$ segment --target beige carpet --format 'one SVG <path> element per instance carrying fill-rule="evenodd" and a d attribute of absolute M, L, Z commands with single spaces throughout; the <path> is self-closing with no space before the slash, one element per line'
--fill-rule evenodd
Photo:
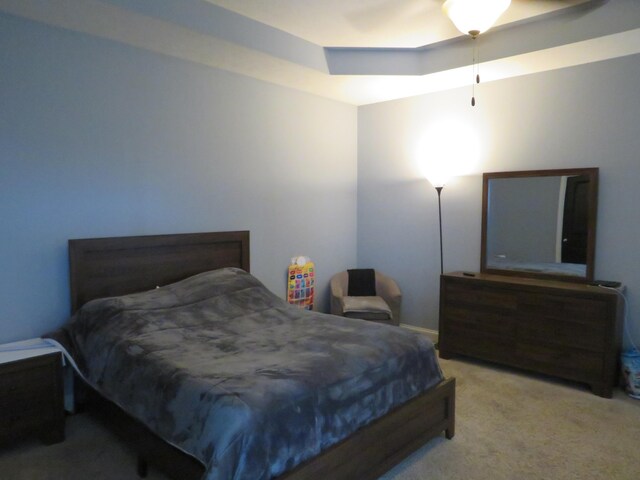
<path fill-rule="evenodd" d="M 621 390 L 616 391 L 613 399 L 604 399 L 591 394 L 586 386 L 500 368 L 470 360 L 440 361 L 446 374 L 457 378 L 456 434 L 453 440 L 437 439 L 416 453 L 385 476 L 384 480 L 452 479 L 479 480 L 520 480 L 547 479 L 551 480 L 640 479 L 640 401 L 628 398 Z"/>
<path fill-rule="evenodd" d="M 442 479 L 515 480 L 539 479 L 560 480 L 621 479 L 640 480 L 640 401 L 631 399 L 618 390 L 611 401 L 592 395 L 584 386 L 468 361 L 441 361 L 446 374 L 457 377 L 457 416 L 456 435 L 453 440 L 436 439 L 384 476 L 384 480 L 438 480 Z M 46 448 L 35 441 L 27 441 L 13 447 L 0 449 L 0 479 L 8 480 L 135 480 L 135 457 L 116 439 L 86 415 L 75 415 L 67 420 L 67 441 Z M 165 480 L 164 476 L 152 470 L 148 476 L 149 480 Z"/>

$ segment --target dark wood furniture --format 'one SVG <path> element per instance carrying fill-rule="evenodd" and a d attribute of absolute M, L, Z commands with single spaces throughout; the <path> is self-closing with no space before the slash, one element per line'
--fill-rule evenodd
<path fill-rule="evenodd" d="M 46 445 L 64 441 L 64 421 L 62 361 L 60 352 L 41 355 L 0 363 L 0 444 L 5 444 L 32 435 L 37 435 Z"/>
<path fill-rule="evenodd" d="M 592 281 L 594 277 L 599 172 L 599 168 L 573 168 L 567 169 L 533 170 L 483 173 L 483 182 L 481 249 L 481 272 L 522 277 L 549 279 L 578 283 Z M 562 226 L 562 248 L 567 247 L 566 242 L 571 242 L 575 239 L 563 237 L 576 235 L 568 232 L 566 223 L 576 223 L 580 224 L 581 235 L 579 235 L 585 257 L 583 262 L 586 268 L 584 276 L 567 275 L 523 269 L 501 268 L 490 265 L 490 240 L 496 232 L 490 217 L 496 207 L 504 208 L 504 205 L 495 205 L 491 191 L 491 181 L 534 179 L 547 177 L 557 177 L 560 182 L 563 176 L 565 181 L 570 177 L 583 177 L 582 188 L 575 195 L 563 198 L 564 209 Z M 540 228 L 539 224 L 533 221 L 527 222 L 530 211 L 517 212 L 520 221 L 525 220 L 522 224 L 500 233 L 506 237 L 519 238 L 515 233 L 534 238 Z M 526 261 L 535 262 L 537 258 L 528 258 L 531 253 L 526 248 L 515 257 L 524 256 Z M 539 200 L 544 193 L 535 191 L 534 199 Z M 567 210 L 569 200 L 575 202 L 574 209 Z M 522 196 L 522 190 L 516 190 L 513 195 Z M 544 241 L 556 242 L 556 234 L 551 238 Z M 558 207 L 557 190 L 553 199 Z M 538 206 L 527 205 L 535 210 Z M 574 218 L 573 222 L 568 217 Z M 569 211 L 574 212 L 570 216 Z"/>
<path fill-rule="evenodd" d="M 217 268 L 233 266 L 249 271 L 249 232 L 232 232 L 73 240 L 69 240 L 72 305 L 74 311 L 91 299 L 145 290 L 176 281 L 201 272 Z M 447 438 L 453 438 L 455 425 L 455 378 L 444 381 L 432 389 L 418 396 L 293 470 L 280 476 L 278 480 L 306 480 L 310 479 L 357 480 L 375 479 L 428 441 L 444 432 Z M 111 402 L 101 399 L 99 410 L 116 432 L 128 440 L 139 455 L 138 473 L 142 476 L 146 475 L 147 462 L 153 463 L 171 477 L 179 480 L 200 479 L 205 469 L 198 461 L 165 442 Z"/>
<path fill-rule="evenodd" d="M 149 290 L 159 286 L 172 283 L 202 272 L 225 267 L 238 267 L 248 272 L 250 267 L 249 232 L 245 231 L 123 237 L 69 240 L 71 303 L 73 313 L 85 303 L 93 299 Z"/>
<path fill-rule="evenodd" d="M 610 398 L 617 379 L 622 323 L 618 313 L 619 296 L 615 291 L 584 284 L 477 273 L 473 274 L 457 272 L 441 275 L 439 349 L 440 357 L 447 359 L 458 354 L 490 361 L 589 384 L 595 394 Z"/>

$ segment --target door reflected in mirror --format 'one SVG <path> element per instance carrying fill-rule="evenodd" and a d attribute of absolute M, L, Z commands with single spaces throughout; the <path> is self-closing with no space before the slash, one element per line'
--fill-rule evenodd
<path fill-rule="evenodd" d="M 483 177 L 483 216 L 482 261 L 481 270 L 485 272 L 537 277 L 548 277 L 572 281 L 587 281 L 593 279 L 598 169 L 578 169 L 485 173 Z"/>

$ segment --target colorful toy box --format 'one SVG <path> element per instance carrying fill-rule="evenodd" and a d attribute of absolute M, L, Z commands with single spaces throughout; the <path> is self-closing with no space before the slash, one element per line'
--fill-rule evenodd
<path fill-rule="evenodd" d="M 306 256 L 292 257 L 288 270 L 288 293 L 287 298 L 289 303 L 308 310 L 312 310 L 314 301 L 315 271 L 314 263 Z"/>

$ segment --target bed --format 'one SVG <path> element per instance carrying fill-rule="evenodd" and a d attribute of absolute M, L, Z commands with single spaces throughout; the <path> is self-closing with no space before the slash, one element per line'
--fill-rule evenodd
<path fill-rule="evenodd" d="M 356 381 L 342 376 L 341 370 L 322 363 L 342 354 L 346 348 L 363 351 L 362 357 L 347 354 L 338 361 L 360 368 L 368 358 L 408 342 L 410 333 L 392 327 L 295 309 L 269 292 L 249 273 L 249 231 L 74 240 L 69 240 L 71 292 L 74 317 L 96 318 L 85 312 L 97 309 L 98 315 L 93 327 L 109 323 L 109 328 L 127 330 L 127 334 L 109 346 L 94 342 L 96 337 L 110 337 L 108 329 L 84 343 L 93 356 L 76 351 L 81 341 L 71 342 L 95 401 L 92 407 L 115 431 L 129 441 L 138 454 L 138 473 L 143 477 L 150 462 L 175 479 L 206 479 L 275 478 L 282 480 L 323 479 L 375 479 L 431 439 L 442 434 L 452 439 L 455 427 L 455 379 L 423 379 L 417 356 L 399 362 L 408 376 L 383 386 L 372 397 L 369 377 Z M 154 407 L 134 408 L 125 400 L 136 395 L 128 385 L 119 391 L 108 382 L 120 363 L 113 352 L 125 344 L 127 354 L 146 347 L 145 342 L 131 346 L 130 339 L 148 337 L 148 325 L 162 325 L 170 315 L 158 314 L 158 310 L 171 312 L 191 326 L 198 314 L 185 320 L 176 298 L 200 309 L 218 308 L 203 321 L 217 318 L 215 331 L 241 329 L 240 343 L 250 342 L 251 353 L 265 343 L 283 341 L 274 349 L 288 355 L 287 348 L 295 348 L 291 358 L 303 357 L 304 368 L 290 367 L 295 380 L 281 376 L 283 368 L 258 368 L 262 376 L 245 390 L 225 377 L 224 388 L 234 394 L 215 398 L 240 398 L 247 421 L 227 435 L 218 424 L 237 418 L 237 410 L 229 417 L 219 411 L 199 423 L 212 425 L 221 437 L 233 435 L 233 440 L 204 450 L 228 451 L 239 442 L 250 447 L 239 452 L 241 460 L 217 456 L 209 462 L 203 456 L 203 447 L 185 448 L 195 442 L 173 434 L 184 419 L 171 417 L 169 435 L 156 415 L 143 416 Z M 328 335 L 334 350 L 329 354 L 312 355 L 320 335 Z M 345 396 L 358 397 L 334 415 L 323 406 Z M 272 431 L 281 427 L 284 433 L 303 446 L 300 452 L 281 452 L 291 447 Z M 316 428 L 317 438 L 307 439 L 305 418 L 322 419 L 323 428 Z M 254 457 L 265 461 L 269 471 L 249 469 Z M 377 406 L 379 398 L 392 396 L 401 403 Z M 268 414 L 253 413 L 253 403 L 266 403 Z M 244 434 L 245 423 L 262 426 L 258 433 Z M 327 393 L 317 389 L 316 380 L 326 375 Z M 216 333 L 208 345 L 230 343 Z M 85 363 L 96 363 L 99 376 L 90 374 Z M 378 410 L 371 419 L 358 413 L 365 409 Z M 220 309 L 233 313 L 233 320 L 217 316 Z M 265 341 L 259 339 L 266 329 L 277 333 Z M 306 417 L 304 413 L 311 390 L 314 401 Z M 296 329 L 305 334 L 293 339 L 283 339 Z M 238 311 L 240 305 L 257 305 L 250 312 Z M 235 373 L 248 363 L 234 360 Z M 295 377 L 306 368 L 311 375 L 305 379 Z M 163 327 L 165 345 L 172 344 L 165 332 L 174 330 Z M 380 338 L 393 336 L 396 340 L 375 344 Z M 280 389 L 270 391 L 274 374 Z M 276 445 L 263 456 L 263 444 Z M 143 333 L 135 330 L 135 321 L 145 326 Z M 163 356 L 152 364 L 141 364 L 145 368 L 164 362 Z M 339 417 L 339 427 L 324 428 Z M 393 354 L 379 365 L 397 361 Z M 102 350 L 109 353 L 109 360 L 100 360 Z M 265 315 L 271 319 L 267 329 L 262 322 Z M 359 398 L 358 387 L 369 393 Z M 419 348 L 409 343 L 411 353 Z M 206 392 L 196 390 L 200 399 Z M 283 395 L 294 394 L 293 401 Z M 208 362 L 198 362 L 205 369 Z M 104 305 L 112 309 L 105 314 Z"/>

